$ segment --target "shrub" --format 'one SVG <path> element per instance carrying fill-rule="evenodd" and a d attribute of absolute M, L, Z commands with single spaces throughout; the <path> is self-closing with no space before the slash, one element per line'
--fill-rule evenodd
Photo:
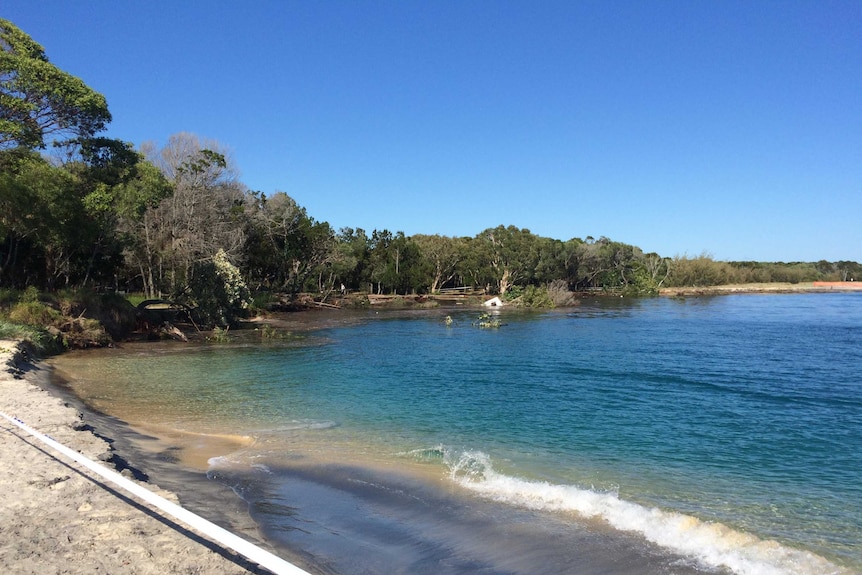
<path fill-rule="evenodd" d="M 63 348 L 62 343 L 44 329 L 36 326 L 24 325 L 3 320 L 0 320 L 0 339 L 22 340 L 29 344 L 33 352 L 40 354 L 58 352 Z"/>
<path fill-rule="evenodd" d="M 281 340 L 292 340 L 301 339 L 303 336 L 287 331 L 281 330 L 269 324 L 264 324 L 259 328 L 258 332 L 262 340 L 270 340 L 274 341 Z"/>
<path fill-rule="evenodd" d="M 57 305 L 63 315 L 79 318 L 86 318 L 98 321 L 103 326 L 105 331 L 115 340 L 125 339 L 136 328 L 137 318 L 137 310 L 125 297 L 115 294 L 100 294 L 87 290 L 60 292 L 57 297 Z"/>
<path fill-rule="evenodd" d="M 136 320 L 135 309 L 124 298 L 114 295 L 104 296 L 85 291 L 79 292 L 68 291 L 48 296 L 31 287 L 18 294 L 18 302 L 11 306 L 6 317 L 8 321 L 0 322 L 7 337 L 29 341 L 39 352 L 48 353 L 60 352 L 63 348 L 81 348 L 109 345 L 114 338 L 124 337 L 135 328 Z"/>
<path fill-rule="evenodd" d="M 554 308 L 554 303 L 546 287 L 539 287 L 531 285 L 525 288 L 521 297 L 521 305 L 532 308 Z"/>
<path fill-rule="evenodd" d="M 28 301 L 15 304 L 10 311 L 8 316 L 10 321 L 16 323 L 30 326 L 45 327 L 53 326 L 58 327 L 62 323 L 63 317 L 59 311 L 49 306 L 37 301 Z"/>
<path fill-rule="evenodd" d="M 0 320 L 0 339 L 23 340 L 30 340 L 39 332 L 32 326 L 27 326 L 3 320 Z"/>
<path fill-rule="evenodd" d="M 276 328 L 269 324 L 264 324 L 259 331 L 262 339 L 275 339 L 279 338 L 279 333 Z"/>
<path fill-rule="evenodd" d="M 547 286 L 538 287 L 533 285 L 529 285 L 525 287 L 514 286 L 507 291 L 503 299 L 508 303 L 517 306 L 533 308 L 552 308 L 556 306 L 550 294 Z"/>
<path fill-rule="evenodd" d="M 212 331 L 210 335 L 206 337 L 207 341 L 210 341 L 218 343 L 226 343 L 230 341 L 229 332 L 229 328 L 223 329 L 217 326 Z"/>
<path fill-rule="evenodd" d="M 36 287 L 32 286 L 28 286 L 19 296 L 18 301 L 22 303 L 31 303 L 39 301 L 39 292 Z"/>
<path fill-rule="evenodd" d="M 509 303 L 519 299 L 523 294 L 524 290 L 521 286 L 511 285 L 506 291 L 502 298 L 503 301 Z"/>
<path fill-rule="evenodd" d="M 691 258 L 686 256 L 674 258 L 667 284 L 672 287 L 687 286 L 700 287 L 726 284 L 733 280 L 735 276 L 734 270 L 730 264 L 713 260 L 708 254 L 703 254 L 697 257 Z"/>
<path fill-rule="evenodd" d="M 567 282 L 561 279 L 557 279 L 550 282 L 546 285 L 546 289 L 548 296 L 551 300 L 554 307 L 566 307 L 575 305 L 576 301 L 575 294 L 569 290 Z"/>
<path fill-rule="evenodd" d="M 270 308 L 271 304 L 276 303 L 280 300 L 271 292 L 267 291 L 261 291 L 256 293 L 255 293 L 249 307 L 250 313 L 260 313 L 264 312 Z"/>
<path fill-rule="evenodd" d="M 111 342 L 111 338 L 98 320 L 89 318 L 77 317 L 79 318 L 69 318 L 60 328 L 64 345 L 75 348 L 102 347 L 109 345 Z"/>

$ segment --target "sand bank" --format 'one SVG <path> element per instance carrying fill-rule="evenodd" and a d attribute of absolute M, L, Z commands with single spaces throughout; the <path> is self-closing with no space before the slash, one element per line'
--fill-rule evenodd
<path fill-rule="evenodd" d="M 675 297 L 689 297 L 705 295 L 748 294 L 791 293 L 818 293 L 862 291 L 862 282 L 806 282 L 792 283 L 772 282 L 770 283 L 733 284 L 713 286 L 661 288 L 660 295 Z"/>
<path fill-rule="evenodd" d="M 50 451 L 7 420 L 0 418 L 0 492 L 4 495 L 0 510 L 0 570 L 5 573 L 32 574 L 89 574 L 96 573 L 129 574 L 183 573 L 232 574 L 266 573 L 241 557 L 211 542 L 164 517 L 159 513 L 118 493 L 91 471 Z M 106 461 L 112 457 L 112 447 L 109 442 L 93 433 L 80 412 L 65 401 L 29 382 L 14 364 L 20 359 L 16 342 L 0 340 L 0 411 L 22 420 L 28 425 L 92 459 Z M 149 489 L 176 503 L 176 496 L 150 483 L 145 483 Z"/>

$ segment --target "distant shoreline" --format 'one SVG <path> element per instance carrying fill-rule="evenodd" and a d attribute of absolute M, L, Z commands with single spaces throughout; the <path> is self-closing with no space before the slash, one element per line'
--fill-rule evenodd
<path fill-rule="evenodd" d="M 710 286 L 687 286 L 660 288 L 658 295 L 662 297 L 689 297 L 740 294 L 796 293 L 821 293 L 862 291 L 862 281 L 836 282 L 815 281 L 794 283 L 784 282 L 772 282 L 741 284 L 730 284 Z M 357 294 L 342 296 L 333 300 L 335 304 L 326 307 L 340 308 L 346 303 L 360 309 L 362 301 L 371 308 L 401 308 L 434 307 L 438 305 L 460 305 L 480 307 L 492 295 L 471 293 L 457 294 L 409 295 L 391 294 L 382 295 L 374 294 Z M 572 294 L 576 298 L 606 297 L 612 295 L 618 298 L 617 294 L 598 289 L 594 291 L 577 291 Z M 308 308 L 321 307 L 320 305 L 308 304 Z"/>
<path fill-rule="evenodd" d="M 811 282 L 789 283 L 775 282 L 771 283 L 733 284 L 713 286 L 696 286 L 661 288 L 659 295 L 670 297 L 688 297 L 710 295 L 748 294 L 781 293 L 821 293 L 862 291 L 862 282 Z"/>

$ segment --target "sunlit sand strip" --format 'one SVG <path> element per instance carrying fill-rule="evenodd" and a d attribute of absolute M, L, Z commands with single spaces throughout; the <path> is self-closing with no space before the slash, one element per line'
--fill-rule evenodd
<path fill-rule="evenodd" d="M 154 438 L 154 443 L 143 443 L 138 446 L 151 453 L 169 454 L 180 464 L 190 468 L 205 471 L 209 468 L 209 461 L 214 458 L 224 456 L 248 448 L 255 444 L 255 438 L 247 435 L 219 434 L 182 430 L 159 424 L 150 424 L 135 422 L 128 422 L 133 429 Z"/>

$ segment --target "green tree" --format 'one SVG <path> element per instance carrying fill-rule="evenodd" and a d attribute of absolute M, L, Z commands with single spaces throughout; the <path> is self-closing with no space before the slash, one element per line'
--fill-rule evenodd
<path fill-rule="evenodd" d="M 471 238 L 463 238 L 462 245 L 462 254 L 456 267 L 457 271 L 457 276 L 461 285 L 484 289 L 485 293 L 491 291 L 492 284 L 496 286 L 495 272 L 491 265 L 491 244 L 478 236 Z"/>
<path fill-rule="evenodd" d="M 542 237 L 537 237 L 533 244 L 533 249 L 535 253 L 535 269 L 531 276 L 531 281 L 536 284 L 543 284 L 562 279 L 567 279 L 569 261 L 566 246 L 562 241 L 554 239 Z"/>
<path fill-rule="evenodd" d="M 124 239 L 118 226 L 124 191 L 127 185 L 137 177 L 139 157 L 128 144 L 97 138 L 76 146 L 64 164 L 56 165 L 35 152 L 19 149 L 0 151 L 0 255 L 0 282 L 6 281 L 9 270 L 25 262 L 20 256 L 26 254 L 26 269 L 18 268 L 15 275 L 48 289 L 60 285 L 85 285 L 92 282 L 114 281 L 122 266 Z M 32 274 L 38 263 L 42 269 L 38 274 Z"/>
<path fill-rule="evenodd" d="M 346 263 L 339 279 L 351 290 L 363 290 L 371 283 L 370 272 L 370 241 L 364 229 L 345 227 L 340 230 L 337 237 L 338 242 L 339 260 Z"/>
<path fill-rule="evenodd" d="M 369 245 L 369 269 L 371 282 L 376 285 L 376 293 L 380 294 L 393 292 L 404 294 L 417 291 L 422 288 L 423 268 L 419 247 L 401 231 L 393 235 L 389 230 L 373 230 Z"/>
<path fill-rule="evenodd" d="M 319 222 L 308 216 L 304 221 L 299 234 L 296 238 L 300 246 L 300 256 L 293 261 L 291 269 L 293 275 L 292 284 L 296 290 L 303 289 L 309 290 L 316 289 L 320 292 L 331 292 L 334 288 L 337 269 L 332 267 L 339 259 L 340 254 L 336 248 L 337 242 L 335 235 L 330 225 L 326 222 Z"/>
<path fill-rule="evenodd" d="M 612 281 L 609 276 L 614 268 L 614 250 L 610 240 L 604 237 L 594 240 L 588 237 L 586 242 L 578 246 L 578 255 L 580 279 L 578 283 L 579 287 L 592 289 L 607 285 Z"/>
<path fill-rule="evenodd" d="M 93 281 L 103 284 L 116 280 L 116 273 L 121 267 L 123 248 L 119 216 L 127 183 L 137 180 L 142 157 L 134 149 L 131 144 L 108 138 L 91 138 L 70 141 L 67 150 L 70 156 L 63 168 L 76 176 L 79 182 L 74 196 L 82 203 L 83 211 L 76 233 L 79 240 L 79 281 L 82 286 Z"/>
<path fill-rule="evenodd" d="M 671 270 L 670 263 L 670 258 L 664 258 L 653 252 L 652 252 L 643 256 L 642 263 L 642 269 L 644 270 L 647 282 L 650 290 L 657 294 L 659 289 L 663 286 L 669 275 Z"/>
<path fill-rule="evenodd" d="M 490 266 L 494 273 L 495 286 L 501 296 L 505 295 L 507 290 L 513 285 L 525 285 L 535 271 L 538 255 L 536 244 L 539 238 L 526 229 L 520 229 L 514 226 L 503 227 L 502 225 L 492 229 L 487 229 L 477 236 L 477 240 L 485 244 Z"/>
<path fill-rule="evenodd" d="M 423 259 L 428 262 L 427 285 L 423 286 L 431 293 L 435 293 L 458 274 L 458 262 L 464 257 L 464 239 L 437 235 L 416 235 L 411 238 L 418 248 Z"/>
<path fill-rule="evenodd" d="M 393 249 L 395 273 L 394 289 L 396 293 L 409 294 L 407 293 L 427 292 L 427 285 L 425 281 L 427 264 L 422 258 L 420 249 L 412 238 L 407 238 L 403 232 L 397 232 L 393 244 Z"/>
<path fill-rule="evenodd" d="M 23 283 L 50 287 L 69 270 L 70 255 L 75 246 L 73 239 L 77 224 L 80 220 L 81 204 L 75 201 L 74 192 L 78 182 L 74 175 L 49 163 L 37 154 L 20 155 L 14 162 L 7 162 L 0 176 L 0 226 L 3 232 L 3 265 L 0 269 L 0 279 L 18 284 Z"/>
<path fill-rule="evenodd" d="M 577 288 L 579 276 L 579 268 L 580 262 L 579 258 L 580 248 L 585 242 L 579 238 L 573 238 L 563 243 L 561 255 L 564 274 L 560 279 L 565 281 L 568 289 L 572 290 Z"/>
<path fill-rule="evenodd" d="M 328 223 L 316 221 L 285 192 L 276 192 L 271 198 L 259 193 L 254 195 L 255 200 L 249 214 L 251 228 L 246 245 L 249 267 L 261 285 L 276 289 L 297 293 L 307 288 L 310 278 L 317 278 L 317 289 L 332 289 L 336 273 L 332 266 L 339 258 L 336 238 Z"/>
<path fill-rule="evenodd" d="M 842 260 L 835 263 L 835 265 L 841 281 L 862 281 L 862 266 L 858 262 Z"/>
<path fill-rule="evenodd" d="M 142 159 L 136 166 L 133 176 L 115 187 L 114 194 L 115 208 L 117 219 L 117 230 L 120 235 L 124 252 L 124 262 L 127 280 L 139 279 L 147 298 L 159 298 L 159 278 L 161 269 L 164 238 L 154 232 L 159 228 L 152 222 L 156 215 L 156 209 L 163 200 L 172 194 L 173 188 L 159 169 L 150 162 Z"/>
<path fill-rule="evenodd" d="M 369 258 L 370 264 L 369 269 L 371 282 L 376 284 L 376 293 L 381 294 L 393 288 L 397 280 L 398 271 L 398 257 L 394 243 L 394 235 L 388 230 L 378 230 L 374 229 L 369 242 Z"/>
<path fill-rule="evenodd" d="M 133 165 L 137 158 L 120 142 L 94 137 L 111 119 L 104 97 L 88 87 L 80 80 L 51 64 L 40 45 L 9 21 L 0 19 L 0 188 L 0 260 L 0 283 L 10 279 L 10 271 L 15 269 L 15 282 L 29 282 L 49 288 L 76 283 L 87 283 L 95 274 L 110 275 L 109 268 L 117 263 L 120 249 L 111 237 L 114 222 L 111 217 L 112 187 L 118 184 L 128 172 L 126 164 Z M 61 165 L 53 164 L 31 151 L 46 147 L 49 137 L 64 138 L 53 144 L 66 147 L 66 162 Z"/>
<path fill-rule="evenodd" d="M 0 19 L 0 149 L 13 147 L 42 148 L 46 147 L 46 138 L 53 135 L 75 138 L 88 138 L 103 130 L 111 118 L 105 98 L 87 86 L 80 79 L 61 70 L 49 62 L 42 46 L 8 20 Z"/>
<path fill-rule="evenodd" d="M 158 277 L 154 281 L 158 290 L 176 294 L 188 288 L 193 279 L 197 264 L 209 261 L 223 248 L 231 258 L 239 260 L 245 242 L 246 220 L 244 215 L 247 199 L 244 187 L 236 180 L 235 171 L 222 147 L 216 142 L 203 141 L 193 134 L 181 133 L 171 136 L 166 146 L 159 151 L 149 144 L 142 147 L 142 152 L 161 170 L 171 187 L 172 193 L 166 197 L 144 218 L 148 243 L 156 248 Z"/>

